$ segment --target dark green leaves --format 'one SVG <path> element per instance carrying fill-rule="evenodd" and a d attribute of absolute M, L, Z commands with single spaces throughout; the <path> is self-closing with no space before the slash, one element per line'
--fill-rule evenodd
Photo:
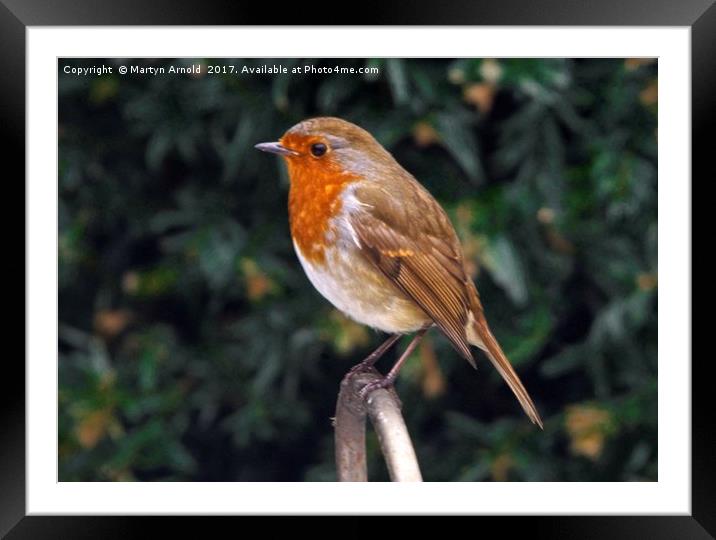
<path fill-rule="evenodd" d="M 80 78 L 59 74 L 59 480 L 151 480 L 334 480 L 331 419 L 341 376 L 384 338 L 337 314 L 309 283 L 292 249 L 286 214 L 288 180 L 281 160 L 253 150 L 254 143 L 278 139 L 292 124 L 310 116 L 337 115 L 366 127 L 439 199 L 453 219 L 493 330 L 546 419 L 543 433 L 525 419 L 509 390 L 478 350 L 476 374 L 434 331 L 401 373 L 397 386 L 426 479 L 470 481 L 654 481 L 657 477 L 656 421 L 658 265 L 656 154 L 656 65 L 645 60 L 593 59 L 381 59 L 247 59 L 133 60 L 147 66 L 202 64 L 201 75 Z M 350 75 L 236 75 L 222 68 L 270 65 L 375 68 L 379 72 Z M 369 451 L 372 476 L 387 479 L 374 439 Z M 387 356 L 377 367 L 386 372 L 394 357 Z M 207 65 L 221 68 L 209 76 Z"/>

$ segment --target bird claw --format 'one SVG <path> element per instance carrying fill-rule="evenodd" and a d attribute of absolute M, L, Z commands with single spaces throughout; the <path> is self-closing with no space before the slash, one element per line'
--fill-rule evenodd
<path fill-rule="evenodd" d="M 394 380 L 389 377 L 382 378 L 382 379 L 368 383 L 359 391 L 359 396 L 362 400 L 366 400 L 369 394 L 374 391 L 383 388 L 387 388 L 393 385 Z"/>
<path fill-rule="evenodd" d="M 372 366 L 372 364 L 364 362 L 360 362 L 351 368 L 346 375 L 346 378 L 358 373 L 368 372 Z"/>

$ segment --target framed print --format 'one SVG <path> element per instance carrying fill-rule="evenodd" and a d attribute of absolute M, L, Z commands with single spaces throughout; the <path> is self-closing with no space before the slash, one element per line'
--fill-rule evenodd
<path fill-rule="evenodd" d="M 27 215 L 24 248 L 26 364 L 13 363 L 15 388 L 5 396 L 2 531 L 11 537 L 106 536 L 143 526 L 139 515 L 495 515 L 511 533 L 527 527 L 544 537 L 713 536 L 713 444 L 704 361 L 691 358 L 691 173 L 705 169 L 713 115 L 715 9 L 710 2 L 658 6 L 603 4 L 596 10 L 561 2 L 418 5 L 408 13 L 390 2 L 369 17 L 335 21 L 320 12 L 309 26 L 278 26 L 299 21 L 291 11 L 180 5 L 121 10 L 80 3 L 63 10 L 37 2 L 5 2 L 0 8 L 4 63 L 2 123 L 5 161 L 16 164 Z"/>

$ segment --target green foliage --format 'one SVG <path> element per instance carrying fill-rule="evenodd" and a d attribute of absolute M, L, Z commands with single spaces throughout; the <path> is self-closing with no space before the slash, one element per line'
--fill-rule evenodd
<path fill-rule="evenodd" d="M 203 65 L 203 75 L 109 75 L 83 78 L 59 72 L 59 468 L 61 480 L 334 480 L 331 418 L 341 376 L 383 338 L 343 318 L 312 288 L 294 255 L 286 217 L 287 176 L 280 160 L 253 150 L 254 143 L 275 140 L 298 120 L 317 115 L 338 115 L 369 129 L 447 208 L 461 237 L 493 329 L 546 419 L 543 433 L 529 423 L 503 381 L 479 353 L 475 373 L 435 331 L 405 368 L 397 387 L 426 480 L 619 481 L 657 479 L 657 274 L 656 63 L 611 59 L 409 60 L 220 60 L 205 61 L 135 60 L 136 66 Z M 206 65 L 304 65 L 379 67 L 378 75 L 207 75 Z M 372 477 L 388 479 L 374 438 L 368 442 Z M 74 65 L 95 65 L 98 61 L 75 60 Z M 387 371 L 392 354 L 378 366 Z"/>

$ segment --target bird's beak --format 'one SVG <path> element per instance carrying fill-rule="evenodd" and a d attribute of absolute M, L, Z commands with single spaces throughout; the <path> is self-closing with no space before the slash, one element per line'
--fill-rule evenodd
<path fill-rule="evenodd" d="M 300 154 L 284 146 L 278 142 L 267 142 L 265 143 L 260 143 L 255 145 L 255 148 L 261 151 L 266 152 L 287 156 L 295 156 Z"/>

